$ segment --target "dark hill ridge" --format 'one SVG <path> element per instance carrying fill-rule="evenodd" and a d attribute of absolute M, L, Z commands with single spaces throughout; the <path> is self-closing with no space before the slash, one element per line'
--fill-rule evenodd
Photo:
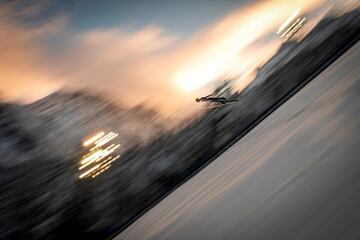
<path fill-rule="evenodd" d="M 62 155 L 56 146 L 61 142 L 49 135 L 50 129 L 46 127 L 45 121 L 39 117 L 35 115 L 24 106 L 13 104 L 1 104 L 0 106 L 0 137 L 1 141 L 0 148 L 0 155 L 2 156 L 0 160 L 0 167 L 9 167 L 16 166 L 24 162 L 30 161 L 34 158 L 54 158 L 67 157 Z"/>
<path fill-rule="evenodd" d="M 142 144 L 146 142 L 153 136 L 157 135 L 164 130 L 160 116 L 155 111 L 142 106 L 128 109 L 113 102 L 100 94 L 84 90 L 78 91 L 64 91 L 63 90 L 54 93 L 34 103 L 27 106 L 33 114 L 44 119 L 45 125 L 52 126 L 51 133 L 54 137 L 63 138 L 65 151 L 75 151 L 75 147 L 87 136 L 101 130 L 106 131 L 113 131 L 119 134 L 118 138 L 122 145 L 122 151 L 136 144 Z"/>
<path fill-rule="evenodd" d="M 288 41 L 282 44 L 276 53 L 263 65 L 257 69 L 256 78 L 251 84 L 251 86 L 254 86 L 262 83 L 271 73 L 284 64 L 285 64 L 290 57 L 293 50 L 298 46 L 298 42 L 291 40 L 293 41 Z"/>
<path fill-rule="evenodd" d="M 140 105 L 130 109 L 126 109 L 113 103 L 101 95 L 83 91 L 60 91 L 52 94 L 30 105 L 23 105 L 0 103 L 0 222 L 5 223 L 0 226 L 0 239 L 53 239 L 70 239 L 74 238 L 81 239 L 86 229 L 81 228 L 83 223 L 86 227 L 94 223 L 88 220 L 86 212 L 99 203 L 90 201 L 88 198 L 104 190 L 101 184 L 96 190 L 77 181 L 77 172 L 78 162 L 83 152 L 80 143 L 84 136 L 98 129 L 115 131 L 121 134 L 123 151 L 132 146 L 144 144 L 164 130 L 158 114 L 153 110 Z M 76 231 L 80 231 L 80 238 L 76 237 Z M 90 209 L 82 209 L 89 203 Z M 111 188 L 105 191 L 112 192 Z M 116 185 L 121 186 L 122 182 Z"/>

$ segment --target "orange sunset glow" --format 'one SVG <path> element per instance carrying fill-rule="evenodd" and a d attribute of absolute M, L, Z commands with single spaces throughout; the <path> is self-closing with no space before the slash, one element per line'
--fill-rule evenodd
<path fill-rule="evenodd" d="M 295 11 L 300 8 L 304 12 L 316 9 L 323 4 L 323 0 L 312 1 L 308 0 L 284 1 L 274 0 L 261 2 L 231 12 L 226 16 L 184 38 L 179 38 L 176 34 L 170 33 L 158 26 L 152 24 L 135 31 L 127 31 L 125 27 L 98 28 L 77 33 L 70 38 L 67 45 L 61 52 L 51 53 L 44 41 L 60 37 L 66 34 L 68 20 L 66 16 L 57 17 L 40 27 L 34 28 L 19 23 L 10 17 L 15 13 L 9 8 L 1 8 L 0 15 L 0 62 L 3 67 L 0 71 L 2 78 L 0 86 L 2 98 L 30 102 L 38 99 L 61 87 L 80 87 L 84 86 L 105 91 L 112 95 L 118 96 L 123 103 L 133 104 L 150 100 L 160 108 L 167 109 L 176 109 L 191 102 L 197 92 L 222 76 L 230 72 L 236 75 L 248 74 L 250 69 L 254 69 L 272 55 L 282 42 L 273 36 L 281 24 Z M 260 39 L 264 39 L 268 43 L 256 44 Z M 250 82 L 243 80 L 242 87 Z M 13 40 L 9 41 L 7 36 L 13 36 Z"/>

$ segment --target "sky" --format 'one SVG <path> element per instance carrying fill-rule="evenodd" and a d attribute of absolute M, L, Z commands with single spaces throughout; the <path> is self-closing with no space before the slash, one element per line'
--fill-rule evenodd
<path fill-rule="evenodd" d="M 10 1 L 4 0 L 0 2 L 0 99 L 29 103 L 35 101 L 61 88 L 87 88 L 104 92 L 123 104 L 137 104 L 143 102 L 149 102 L 165 110 L 194 105 L 193 100 L 197 95 L 209 90 L 212 83 L 225 75 L 245 76 L 273 54 L 281 43 L 275 33 L 277 28 L 300 6 L 304 12 L 312 12 L 315 17 L 319 15 L 319 10 L 330 3 L 325 0 L 256 0 L 223 0 L 173 1 L 153 0 L 127 1 L 109 0 L 103 1 L 41 0 L 37 1 L 15 0 Z M 244 80 L 243 85 L 249 84 Z"/>

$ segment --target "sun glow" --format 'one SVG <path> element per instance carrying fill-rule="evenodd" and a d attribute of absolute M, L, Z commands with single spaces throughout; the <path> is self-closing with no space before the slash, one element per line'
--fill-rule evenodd
<path fill-rule="evenodd" d="M 211 64 L 208 65 L 198 69 L 194 68 L 191 68 L 185 69 L 175 74 L 175 81 L 178 86 L 181 89 L 187 93 L 194 91 L 200 88 L 208 83 L 212 80 L 211 76 L 217 75 L 217 71 L 216 67 L 212 68 Z"/>
<path fill-rule="evenodd" d="M 252 61 L 252 65 L 260 64 L 268 56 L 258 54 L 256 60 L 245 54 L 247 48 L 253 44 L 257 45 L 257 41 L 272 34 L 283 32 L 290 23 L 302 12 L 320 5 L 323 0 L 309 0 L 277 1 L 275 0 L 258 4 L 241 11 L 234 13 L 202 33 L 202 35 L 194 38 L 195 40 L 190 42 L 189 45 L 196 46 L 191 53 L 198 53 L 191 58 L 186 58 L 186 61 L 176 70 L 172 76 L 172 81 L 177 88 L 187 93 L 197 90 L 203 87 L 231 71 L 238 69 Z M 258 44 L 258 52 L 267 52 Z M 274 53 L 276 49 L 274 46 Z"/>

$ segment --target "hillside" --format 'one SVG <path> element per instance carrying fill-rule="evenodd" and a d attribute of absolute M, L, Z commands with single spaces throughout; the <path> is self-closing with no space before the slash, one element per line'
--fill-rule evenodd
<path fill-rule="evenodd" d="M 52 137 L 61 139 L 63 146 L 62 146 L 64 153 L 70 155 L 76 153 L 76 148 L 84 138 L 99 131 L 113 131 L 119 134 L 118 140 L 122 145 L 121 149 L 124 151 L 133 145 L 146 143 L 151 137 L 159 134 L 164 131 L 164 127 L 159 115 L 153 110 L 140 105 L 133 108 L 128 109 L 113 102 L 100 94 L 84 90 L 74 91 L 69 91 L 61 90 L 50 95 L 26 107 L 36 116 L 44 120 L 44 125 L 50 129 Z"/>

